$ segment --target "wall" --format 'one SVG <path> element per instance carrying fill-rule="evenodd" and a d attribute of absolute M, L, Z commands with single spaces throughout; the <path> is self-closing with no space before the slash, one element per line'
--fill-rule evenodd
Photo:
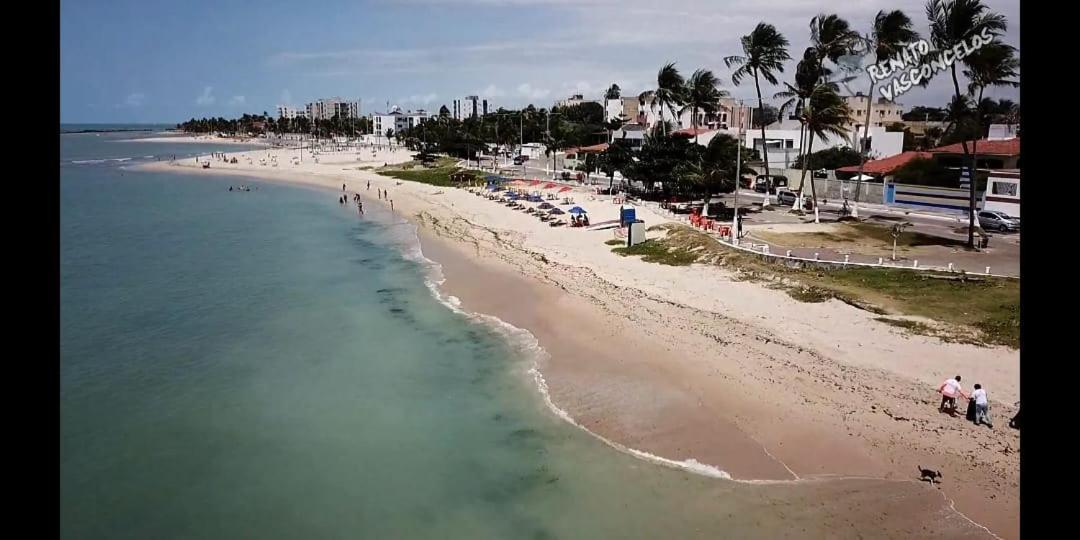
<path fill-rule="evenodd" d="M 815 188 L 819 199 L 842 200 L 846 197 L 853 201 L 857 185 L 856 181 L 842 181 L 836 179 L 833 171 L 828 171 L 828 179 L 813 179 Z M 870 182 L 864 181 L 861 186 L 859 200 L 866 203 L 882 204 L 884 200 L 884 184 L 877 182 Z M 784 174 L 789 180 L 789 190 L 797 191 L 800 183 L 801 169 L 787 169 L 773 172 L 775 174 Z M 808 170 L 806 176 L 806 187 L 803 194 L 810 194 L 810 183 L 812 176 L 812 171 Z"/>

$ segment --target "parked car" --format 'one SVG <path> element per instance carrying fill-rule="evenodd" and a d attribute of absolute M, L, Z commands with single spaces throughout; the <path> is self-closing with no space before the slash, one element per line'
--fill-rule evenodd
<path fill-rule="evenodd" d="M 796 202 L 797 197 L 796 193 L 786 190 L 781 190 L 776 194 L 777 198 L 777 203 L 784 205 L 792 205 Z"/>
<path fill-rule="evenodd" d="M 516 165 L 521 165 L 525 163 L 525 162 L 529 160 L 529 156 L 520 155 L 515 157 L 514 156 L 513 163 Z"/>
<path fill-rule="evenodd" d="M 979 225 L 984 229 L 997 230 L 1003 232 L 1007 232 L 1013 230 L 1019 230 L 1020 226 L 1020 222 L 1019 218 L 1012 217 L 1000 211 L 980 211 L 978 214 Z"/>
<path fill-rule="evenodd" d="M 813 178 L 822 179 L 827 179 L 828 177 L 828 171 L 825 169 L 820 169 L 813 172 Z"/>

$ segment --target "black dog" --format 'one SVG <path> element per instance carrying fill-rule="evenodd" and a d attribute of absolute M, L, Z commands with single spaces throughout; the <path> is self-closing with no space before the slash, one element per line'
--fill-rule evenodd
<path fill-rule="evenodd" d="M 921 476 L 920 480 L 927 480 L 933 485 L 937 479 L 939 482 L 943 476 L 940 472 L 924 468 L 920 466 L 917 466 Z"/>

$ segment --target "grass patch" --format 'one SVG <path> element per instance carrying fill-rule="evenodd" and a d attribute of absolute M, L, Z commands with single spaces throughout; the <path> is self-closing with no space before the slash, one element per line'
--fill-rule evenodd
<path fill-rule="evenodd" d="M 743 279 L 765 282 L 784 290 L 795 299 L 804 302 L 821 302 L 833 298 L 879 315 L 895 314 L 924 317 L 943 324 L 942 328 L 909 327 L 913 331 L 952 340 L 1019 348 L 1020 316 L 1019 312 L 1020 280 L 933 273 L 891 268 L 845 268 L 830 270 L 792 268 L 766 261 L 759 257 L 731 249 L 705 234 L 684 225 L 660 225 L 666 232 L 665 236 L 633 247 L 638 253 L 622 248 L 612 250 L 622 254 L 649 254 L 645 260 L 685 266 L 695 262 L 730 267 Z M 899 324 L 910 325 L 910 320 Z"/>
<path fill-rule="evenodd" d="M 442 187 L 454 187 L 460 184 L 451 180 L 451 175 L 465 170 L 455 166 L 456 161 L 451 158 L 440 158 L 433 167 L 424 167 L 419 161 L 412 161 L 396 165 L 378 168 L 376 172 L 381 175 L 403 180 L 427 184 Z"/>
<path fill-rule="evenodd" d="M 610 239 L 605 242 L 606 245 L 616 246 L 620 246 L 625 245 L 626 242 L 624 240 L 614 239 Z"/>
<path fill-rule="evenodd" d="M 897 319 L 885 317 L 876 317 L 875 320 L 893 326 L 917 333 L 927 335 L 931 334 L 933 331 L 932 327 L 922 322 L 903 319 Z"/>
<path fill-rule="evenodd" d="M 628 247 L 615 247 L 611 251 L 623 256 L 641 256 L 644 261 L 673 266 L 686 266 L 698 261 L 698 255 L 675 246 L 671 245 L 664 239 L 653 239 Z"/>

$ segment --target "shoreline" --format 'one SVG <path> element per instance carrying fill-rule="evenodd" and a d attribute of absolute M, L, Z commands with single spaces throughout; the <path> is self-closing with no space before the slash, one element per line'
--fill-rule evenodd
<path fill-rule="evenodd" d="M 994 481 L 993 468 L 977 467 L 960 476 L 952 471 L 968 458 L 963 451 L 944 456 L 929 445 L 907 445 L 901 419 L 909 423 L 926 400 L 886 407 L 871 394 L 869 411 L 854 404 L 868 397 L 856 387 L 840 388 L 852 382 L 871 388 L 883 376 L 888 384 L 884 404 L 930 393 L 915 380 L 905 380 L 905 372 L 877 373 L 881 368 L 831 351 L 820 343 L 795 341 L 752 324 L 756 314 L 734 318 L 703 310 L 668 291 L 639 287 L 641 281 L 683 270 L 644 267 L 642 280 L 612 279 L 596 269 L 596 260 L 574 260 L 584 231 L 552 230 L 567 239 L 564 244 L 546 244 L 539 262 L 528 234 L 537 221 L 461 190 L 408 183 L 351 168 L 333 167 L 357 161 L 323 160 L 327 162 L 284 168 L 215 165 L 205 172 L 319 187 L 336 192 L 338 183 L 371 181 L 375 188 L 392 188 L 398 214 L 416 225 L 423 253 L 443 267 L 442 293 L 456 296 L 467 310 L 487 314 L 532 334 L 549 354 L 537 368 L 555 406 L 571 417 L 571 421 L 612 445 L 674 463 L 699 463 L 721 469 L 739 482 L 784 482 L 861 477 L 903 482 L 915 475 L 904 471 L 911 460 L 949 459 L 952 482 L 941 495 L 956 502 L 958 510 L 1006 537 L 1018 537 L 1018 489 L 997 486 L 1013 495 L 988 502 L 984 495 Z M 137 168 L 200 174 L 193 164 L 150 163 Z M 937 429 L 960 430 L 939 420 L 908 435 L 917 438 Z M 498 303 L 508 295 L 490 294 L 496 282 L 502 290 L 521 291 L 514 304 Z M 844 307 L 829 304 L 810 308 L 835 318 Z M 617 264 L 637 268 L 649 264 L 619 257 Z M 587 352 L 576 355 L 566 354 L 564 342 Z M 788 391 L 781 400 L 757 389 Z M 746 302 L 747 288 L 764 289 L 760 285 L 737 284 Z M 731 329 L 731 337 L 708 330 L 708 326 Z M 686 353 L 723 348 L 725 355 Z M 617 337 L 626 339 L 620 350 L 610 345 Z M 694 279 L 712 269 L 692 269 Z M 581 201 L 592 210 L 600 201 Z M 802 398 L 804 405 L 794 406 L 789 401 Z M 899 348 L 907 338 L 888 344 Z M 922 424 L 932 423 L 923 410 Z M 536 309 L 550 303 L 557 309 Z"/>

